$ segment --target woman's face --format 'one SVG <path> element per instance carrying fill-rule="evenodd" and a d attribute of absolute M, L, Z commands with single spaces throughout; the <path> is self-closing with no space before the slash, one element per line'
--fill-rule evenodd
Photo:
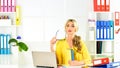
<path fill-rule="evenodd" d="M 74 23 L 72 22 L 68 22 L 66 25 L 65 29 L 68 36 L 69 35 L 73 35 L 76 31 L 76 27 Z"/>

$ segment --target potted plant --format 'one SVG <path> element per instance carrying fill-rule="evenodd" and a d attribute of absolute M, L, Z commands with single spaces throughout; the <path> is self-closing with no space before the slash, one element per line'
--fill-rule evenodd
<path fill-rule="evenodd" d="M 27 44 L 26 44 L 23 42 L 18 40 L 22 38 L 19 36 L 16 38 L 18 39 L 12 38 L 9 40 L 9 44 L 13 46 L 18 46 L 18 50 L 21 52 L 24 51 L 28 51 L 28 47 Z"/>

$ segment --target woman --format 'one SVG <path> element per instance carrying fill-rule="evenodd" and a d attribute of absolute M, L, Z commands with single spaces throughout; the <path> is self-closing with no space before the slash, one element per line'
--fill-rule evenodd
<path fill-rule="evenodd" d="M 54 52 L 54 51 L 56 52 L 57 60 L 58 65 L 61 65 L 70 66 L 68 65 L 72 66 L 76 66 L 80 65 L 89 64 L 91 59 L 86 46 L 83 41 L 82 41 L 80 36 L 78 36 L 75 34 L 78 30 L 78 27 L 76 21 L 74 19 L 70 19 L 66 22 L 65 27 L 66 36 L 65 39 L 57 40 L 56 37 L 53 37 L 51 41 L 50 40 L 51 47 L 51 51 Z M 56 50 L 54 50 L 54 45 L 56 42 Z M 71 57 L 71 53 L 73 53 L 73 54 Z"/>

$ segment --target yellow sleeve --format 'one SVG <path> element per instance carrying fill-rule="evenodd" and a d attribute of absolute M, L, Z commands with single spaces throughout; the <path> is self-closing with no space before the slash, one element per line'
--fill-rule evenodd
<path fill-rule="evenodd" d="M 61 50 L 60 41 L 57 41 L 56 46 L 56 51 L 57 63 L 58 65 L 62 65 L 62 55 Z"/>
<path fill-rule="evenodd" d="M 90 64 L 91 62 L 91 58 L 87 48 L 84 42 L 82 40 L 81 42 L 82 48 L 81 52 L 83 57 L 83 59 L 85 62 L 85 64 Z"/>
<path fill-rule="evenodd" d="M 71 60 L 71 53 L 69 48 L 67 47 L 69 47 L 67 43 L 65 43 L 65 40 L 59 40 L 56 44 L 56 50 L 57 64 L 60 65 L 64 65 L 68 66 L 69 65 L 68 61 Z"/>

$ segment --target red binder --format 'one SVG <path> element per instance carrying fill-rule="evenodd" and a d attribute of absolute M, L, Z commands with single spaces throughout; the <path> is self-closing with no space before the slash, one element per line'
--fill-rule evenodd
<path fill-rule="evenodd" d="M 93 3 L 94 11 L 97 11 L 97 0 L 94 0 Z"/>
<path fill-rule="evenodd" d="M 107 64 L 109 63 L 109 58 L 102 58 L 98 59 L 94 59 L 93 62 L 93 66 L 97 66 Z"/>
<path fill-rule="evenodd" d="M 100 0 L 95 0 L 93 1 L 94 5 L 94 11 L 100 11 Z"/>
<path fill-rule="evenodd" d="M 105 0 L 105 11 L 110 11 L 110 0 Z"/>
<path fill-rule="evenodd" d="M 105 11 L 105 0 L 100 0 L 100 11 Z"/>
<path fill-rule="evenodd" d="M 120 12 L 115 12 L 115 26 L 119 26 L 120 24 L 120 20 L 119 22 L 120 16 Z"/>

